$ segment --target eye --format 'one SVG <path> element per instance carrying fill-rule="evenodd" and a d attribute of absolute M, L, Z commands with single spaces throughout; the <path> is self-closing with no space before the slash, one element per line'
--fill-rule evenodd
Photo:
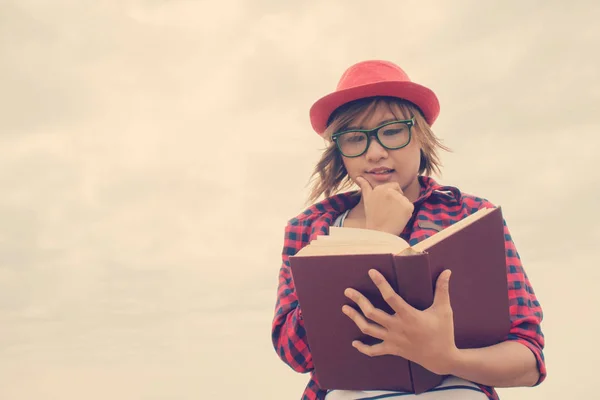
<path fill-rule="evenodd" d="M 404 132 L 404 128 L 395 128 L 393 129 L 387 129 L 383 131 L 383 134 L 387 136 L 390 136 L 402 134 Z"/>
<path fill-rule="evenodd" d="M 349 142 L 355 143 L 363 141 L 365 139 L 365 135 L 360 132 L 349 132 L 351 133 L 344 134 L 343 137 L 344 141 Z"/>

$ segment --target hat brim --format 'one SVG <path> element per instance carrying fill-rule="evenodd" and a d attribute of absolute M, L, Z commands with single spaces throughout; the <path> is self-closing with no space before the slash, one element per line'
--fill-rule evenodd
<path fill-rule="evenodd" d="M 415 104 L 421 111 L 425 119 L 430 126 L 434 123 L 439 114 L 440 108 L 439 102 L 437 97 L 433 91 L 423 86 L 416 83 L 407 81 L 399 82 L 378 82 L 370 84 L 337 91 L 323 97 L 314 103 L 309 112 L 312 128 L 321 136 L 326 129 L 328 120 L 331 114 L 338 108 L 346 103 L 363 98 L 378 96 L 384 96 L 395 97 L 409 101 Z"/>

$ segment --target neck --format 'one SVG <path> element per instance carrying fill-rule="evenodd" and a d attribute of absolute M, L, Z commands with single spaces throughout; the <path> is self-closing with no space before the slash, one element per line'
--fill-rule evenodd
<path fill-rule="evenodd" d="M 407 186 L 402 188 L 404 195 L 413 203 L 418 199 L 421 191 L 421 185 L 417 175 Z"/>

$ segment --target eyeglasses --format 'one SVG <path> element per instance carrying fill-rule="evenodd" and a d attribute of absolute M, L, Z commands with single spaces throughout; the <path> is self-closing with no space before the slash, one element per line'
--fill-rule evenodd
<path fill-rule="evenodd" d="M 336 144 L 343 156 L 351 158 L 358 157 L 364 154 L 368 149 L 373 136 L 380 145 L 386 149 L 391 150 L 401 149 L 409 144 L 411 139 L 412 133 L 411 129 L 414 125 L 414 117 L 408 120 L 400 120 L 388 122 L 370 130 L 362 130 L 356 129 L 339 132 L 332 135 L 332 139 Z"/>

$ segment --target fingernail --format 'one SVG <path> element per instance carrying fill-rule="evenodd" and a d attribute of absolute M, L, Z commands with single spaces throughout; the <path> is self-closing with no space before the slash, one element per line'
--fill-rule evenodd
<path fill-rule="evenodd" d="M 369 271 L 369 275 L 372 280 L 373 280 L 377 283 L 379 283 L 379 280 L 380 278 L 377 270 L 372 269 L 370 270 Z"/>

